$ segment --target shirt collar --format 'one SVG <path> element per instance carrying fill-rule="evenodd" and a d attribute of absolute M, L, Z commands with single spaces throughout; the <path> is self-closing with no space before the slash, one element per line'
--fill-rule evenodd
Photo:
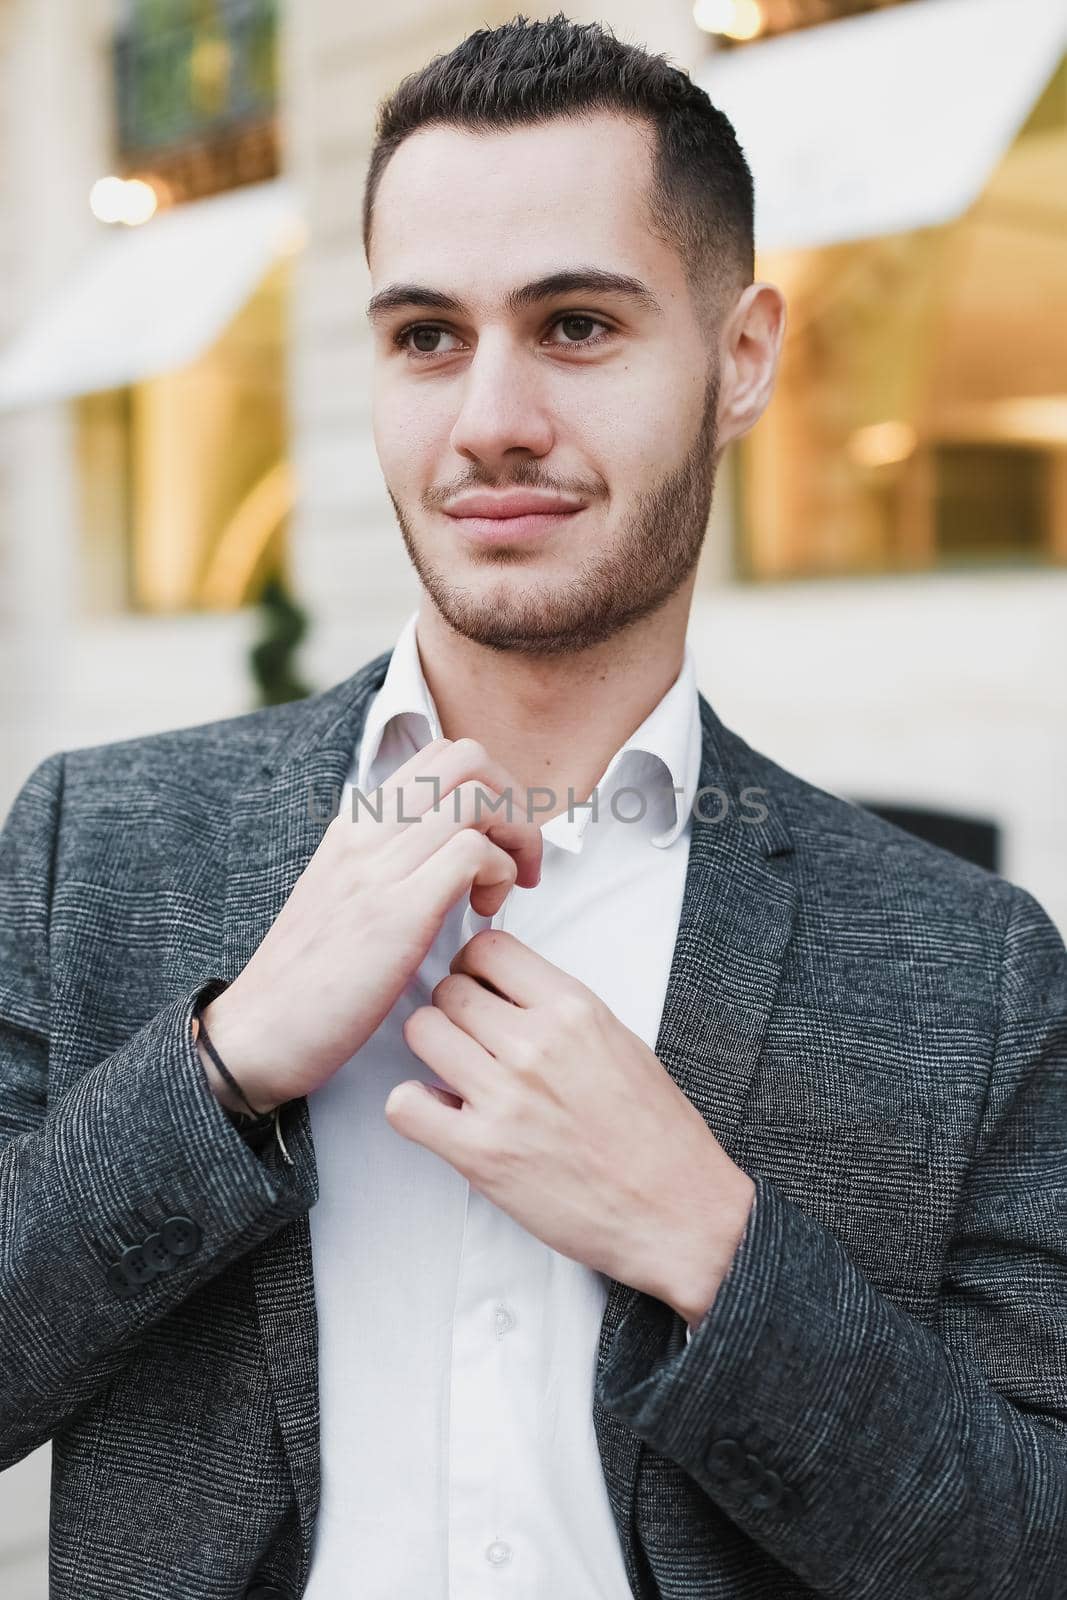
<path fill-rule="evenodd" d="M 701 732 L 694 657 L 687 639 L 680 673 L 648 716 L 615 754 L 597 784 L 600 821 L 604 820 L 614 780 L 626 777 L 616 772 L 629 752 L 641 752 L 656 760 L 642 769 L 646 782 L 636 786 L 648 791 L 651 809 L 671 818 L 665 827 L 648 837 L 655 846 L 665 849 L 678 838 L 686 824 L 697 791 L 701 753 Z M 398 717 L 412 717 L 411 732 L 420 748 L 443 736 L 437 709 L 422 670 L 417 643 L 417 610 L 408 617 L 392 651 L 383 683 L 368 709 L 358 759 L 358 787 L 365 795 L 371 791 L 370 776 L 389 725 Z M 586 803 L 568 817 L 566 808 L 542 824 L 542 836 L 563 849 L 578 854 L 592 813 Z M 629 815 L 629 806 L 619 810 Z"/>
<path fill-rule="evenodd" d="M 388 726 L 395 718 L 406 715 L 422 719 L 424 727 L 411 729 L 420 748 L 442 736 L 437 710 L 423 673 L 418 652 L 416 632 L 417 610 L 404 624 L 392 652 L 382 684 L 368 709 L 359 753 L 358 788 L 365 794 L 369 793 L 369 779 Z"/>
<path fill-rule="evenodd" d="M 598 818 L 603 822 L 614 788 L 627 786 L 627 773 L 618 771 L 626 759 L 633 768 L 633 786 L 640 789 L 648 801 L 648 817 L 669 819 L 659 831 L 645 835 L 659 848 L 669 848 L 684 830 L 698 789 L 701 754 L 701 732 L 694 657 L 687 639 L 680 673 L 647 717 L 616 752 L 595 787 L 599 798 Z M 583 834 L 593 815 L 586 805 L 569 818 L 565 809 L 544 825 L 543 834 L 566 850 L 580 851 Z M 634 765 L 631 752 L 654 759 Z M 632 808 L 629 800 L 618 814 L 629 816 Z"/>

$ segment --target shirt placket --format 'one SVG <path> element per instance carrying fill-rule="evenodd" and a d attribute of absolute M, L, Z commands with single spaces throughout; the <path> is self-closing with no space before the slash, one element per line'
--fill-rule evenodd
<path fill-rule="evenodd" d="M 521 1463 L 507 1438 L 512 1386 L 522 1378 L 514 1365 L 522 1250 L 517 1250 L 516 1223 L 468 1183 L 457 1279 L 450 1385 L 448 1500 L 448 1600 L 475 1600 L 504 1593 L 533 1600 L 531 1552 L 525 1549 L 519 1520 Z M 482 928 L 505 926 L 507 904 L 491 920 L 474 914 L 468 906 L 461 924 L 461 945 Z"/>

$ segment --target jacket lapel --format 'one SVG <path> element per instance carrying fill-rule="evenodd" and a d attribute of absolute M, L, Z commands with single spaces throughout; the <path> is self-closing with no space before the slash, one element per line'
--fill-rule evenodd
<path fill-rule="evenodd" d="M 294 710 L 290 733 L 283 735 L 233 803 L 229 826 L 223 974 L 232 981 L 246 964 L 272 924 L 314 852 L 337 805 L 362 729 L 366 708 L 383 679 L 390 655 L 387 651 L 342 684 Z M 306 1212 L 278 1230 L 251 1254 L 251 1265 L 257 1311 L 281 1434 L 290 1464 L 298 1508 L 304 1575 L 307 1571 L 319 1494 L 319 1429 L 316 1314 L 314 1297 L 310 1224 Z M 318 1186 L 307 1099 L 299 1099 L 284 1137 L 293 1162 L 309 1171 L 316 1198 Z"/>
<path fill-rule="evenodd" d="M 683 902 L 655 1052 L 731 1156 L 749 1088 L 764 1039 L 796 913 L 797 893 L 791 882 L 776 870 L 776 860 L 793 848 L 776 794 L 761 786 L 753 751 L 721 723 L 701 694 L 702 754 L 698 803 L 693 821 Z M 593 1415 L 609 1496 L 620 1533 L 629 1579 L 635 1594 L 643 1594 L 645 1582 L 633 1522 L 640 1439 L 594 1397 Z M 628 1312 L 640 1316 L 652 1302 L 632 1288 L 610 1279 L 595 1368 L 600 1379 L 615 1334 Z M 751 821 L 757 805 L 767 810 L 763 820 Z"/>

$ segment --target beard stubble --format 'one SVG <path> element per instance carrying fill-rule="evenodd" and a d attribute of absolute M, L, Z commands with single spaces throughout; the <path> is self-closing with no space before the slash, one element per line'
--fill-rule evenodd
<path fill-rule="evenodd" d="M 700 426 L 681 464 L 639 498 L 612 549 L 586 555 L 573 577 L 563 584 L 531 583 L 517 590 L 506 581 L 479 595 L 456 583 L 428 558 L 401 506 L 389 491 L 404 542 L 417 575 L 443 619 L 463 637 L 491 649 L 540 657 L 575 653 L 601 643 L 660 608 L 686 580 L 700 556 L 714 494 L 719 374 L 716 366 L 707 381 Z M 567 487 L 548 483 L 535 460 L 517 465 L 506 487 Z M 524 559 L 512 549 L 491 547 L 480 554 L 484 565 L 514 566 Z M 464 488 L 505 486 L 470 482 Z"/>

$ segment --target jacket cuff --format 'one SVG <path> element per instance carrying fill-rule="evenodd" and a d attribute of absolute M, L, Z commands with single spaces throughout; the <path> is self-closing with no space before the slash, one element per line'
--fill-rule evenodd
<path fill-rule="evenodd" d="M 734 1413 L 766 1326 L 777 1281 L 784 1223 L 783 1207 L 790 1205 L 764 1177 L 752 1174 L 756 1192 L 744 1234 L 711 1306 L 679 1348 L 679 1317 L 664 1303 L 642 1294 L 617 1328 L 597 1384 L 597 1398 L 659 1452 L 687 1467 L 704 1461 L 717 1414 Z"/>
<path fill-rule="evenodd" d="M 258 1113 L 231 1110 L 219 1101 L 220 1105 L 228 1121 L 246 1144 L 263 1158 L 269 1160 L 271 1152 L 278 1152 L 285 1165 L 295 1165 L 282 1133 L 281 1124 L 283 1117 L 291 1121 L 294 1105 L 291 1101 L 280 1104 L 272 1111 Z M 199 989 L 193 999 L 192 1018 L 196 1018 L 207 1006 L 230 986 L 228 980 L 211 979 Z"/>

